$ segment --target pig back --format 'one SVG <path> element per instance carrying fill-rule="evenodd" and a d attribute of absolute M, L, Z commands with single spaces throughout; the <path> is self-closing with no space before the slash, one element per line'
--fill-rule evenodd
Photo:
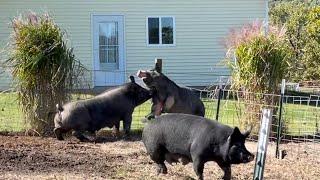
<path fill-rule="evenodd" d="M 77 127 L 75 128 L 86 129 L 91 119 L 87 108 L 86 108 L 84 103 L 85 101 L 81 100 L 83 101 L 78 101 L 65 104 L 63 107 L 64 110 L 60 112 L 60 116 L 57 112 L 55 120 L 55 126 L 58 127 L 62 127 L 65 129 L 71 129 Z"/>
<path fill-rule="evenodd" d="M 158 117 L 153 121 L 148 123 L 145 127 L 143 133 L 143 140 L 147 146 L 154 146 L 161 145 L 166 147 L 169 152 L 181 154 L 185 155 L 190 156 L 190 146 L 194 143 L 200 142 L 203 144 L 210 143 L 210 135 L 215 128 L 216 124 L 210 120 L 203 118 L 203 117 L 186 114 L 170 113 Z"/>
<path fill-rule="evenodd" d="M 100 109 L 100 111 L 103 109 L 105 113 L 110 114 L 122 114 L 127 113 L 133 111 L 134 107 L 134 104 L 132 99 L 127 95 L 127 90 L 123 87 L 117 87 L 119 88 L 112 89 L 103 93 L 99 95 L 87 102 L 87 106 L 92 107 L 95 109 Z"/>
<path fill-rule="evenodd" d="M 191 114 L 200 116 L 204 117 L 205 113 L 205 108 L 203 103 L 200 98 L 200 95 L 197 95 L 196 92 L 195 92 L 188 88 L 182 87 L 181 87 L 178 94 L 176 94 L 180 97 L 178 99 L 177 97 L 176 112 L 182 111 L 179 113 Z"/>

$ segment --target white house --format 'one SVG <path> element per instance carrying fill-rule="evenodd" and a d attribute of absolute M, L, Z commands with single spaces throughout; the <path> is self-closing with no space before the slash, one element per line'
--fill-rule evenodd
<path fill-rule="evenodd" d="M 49 1 L 33 0 L 26 1 L 12 0 L 1 0 L 0 5 L 0 46 L 3 47 L 7 42 L 11 29 L 9 25 L 11 18 L 29 10 L 40 12 L 47 11 L 53 15 L 56 23 L 66 30 L 74 48 L 76 57 L 92 72 L 92 86 L 109 86 L 121 84 L 127 81 L 127 76 L 136 73 L 138 69 L 153 68 L 154 58 L 162 58 L 164 72 L 177 83 L 188 86 L 205 86 L 214 82 L 218 76 L 229 75 L 228 70 L 222 62 L 225 54 L 225 50 L 222 43 L 224 38 L 231 28 L 259 19 L 264 20 L 267 16 L 267 0 L 145 0 L 98 0 L 94 1 L 62 0 Z M 0 89 L 4 89 L 10 86 L 11 79 L 10 74 L 1 74 L 0 81 Z M 6 59 L 2 53 L 1 60 Z"/>

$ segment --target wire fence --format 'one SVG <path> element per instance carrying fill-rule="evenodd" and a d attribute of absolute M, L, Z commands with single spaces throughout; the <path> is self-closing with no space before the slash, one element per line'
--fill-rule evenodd
<path fill-rule="evenodd" d="M 282 156 L 285 152 L 290 152 L 298 157 L 302 154 L 307 154 L 317 156 L 320 149 L 320 130 L 319 126 L 320 118 L 320 95 L 300 96 L 283 95 L 282 108 L 281 105 L 281 95 L 271 94 L 265 94 L 251 93 L 238 91 L 224 90 L 221 97 L 221 102 L 218 121 L 231 126 L 241 126 L 244 130 L 243 124 L 248 125 L 254 125 L 255 127 L 251 135 L 251 141 L 257 141 L 258 137 L 258 131 L 260 127 L 261 111 L 264 108 L 268 108 L 273 110 L 273 118 L 271 126 L 271 130 L 269 138 L 271 146 L 275 147 L 272 153 Z M 218 101 L 219 99 L 212 98 L 213 101 Z M 250 99 L 243 99 L 246 95 Z M 282 112 L 280 116 L 280 111 Z"/>
<path fill-rule="evenodd" d="M 260 126 L 261 112 L 262 108 L 268 108 L 273 110 L 273 118 L 270 137 L 269 135 L 270 143 L 277 147 L 277 151 L 286 151 L 295 152 L 298 154 L 305 153 L 318 154 L 320 147 L 320 95 L 315 93 L 302 96 L 285 94 L 281 100 L 281 94 L 262 94 L 249 92 L 229 90 L 230 79 L 227 77 L 216 77 L 214 85 L 201 89 L 194 89 L 200 96 L 205 106 L 206 112 L 206 117 L 213 120 L 217 120 L 222 123 L 233 127 L 238 126 L 243 131 L 252 126 L 254 127 L 251 136 L 252 141 L 258 140 L 258 131 Z M 23 116 L 17 100 L 18 94 L 12 89 L 0 92 L 0 133 L 7 132 L 22 132 L 28 127 L 23 120 Z M 151 111 L 151 102 L 149 100 L 135 109 L 133 116 L 132 129 L 140 130 L 144 127 L 143 119 Z M 81 86 L 86 85 L 85 88 L 78 88 L 80 91 L 74 91 L 72 97 L 72 101 L 91 98 L 97 93 L 96 89 L 92 89 L 88 77 L 81 80 Z M 102 88 L 99 92 L 103 91 L 107 88 Z"/>

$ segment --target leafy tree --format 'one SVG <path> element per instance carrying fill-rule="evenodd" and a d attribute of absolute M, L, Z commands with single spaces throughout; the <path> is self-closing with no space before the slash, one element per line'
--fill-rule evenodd
<path fill-rule="evenodd" d="M 307 18 L 308 6 L 304 3 L 293 1 L 290 2 L 284 2 L 276 4 L 270 11 L 270 19 L 273 24 L 281 26 L 284 24 L 287 30 L 286 33 L 287 39 L 294 52 L 294 54 L 288 74 L 287 78 L 294 80 L 300 80 L 302 76 L 303 72 L 303 64 L 300 62 L 304 54 L 303 52 L 303 48 L 307 42 L 306 35 L 305 27 L 307 22 Z"/>
<path fill-rule="evenodd" d="M 318 6 L 319 7 L 315 7 L 311 8 L 311 9 L 307 15 L 306 36 L 307 41 L 304 48 L 304 55 L 302 60 L 303 62 L 304 67 L 307 71 L 303 74 L 303 78 L 307 80 L 319 80 L 320 78 L 320 7 Z"/>
<path fill-rule="evenodd" d="M 293 81 L 310 80 L 314 80 L 319 79 L 319 70 L 316 68 L 320 66 L 318 55 L 318 44 L 313 40 L 317 34 L 310 29 L 316 30 L 309 25 L 313 23 L 313 27 L 316 27 L 316 20 L 316 15 L 310 15 L 314 7 L 320 3 L 319 1 L 311 0 L 308 1 L 304 0 L 289 0 L 285 1 L 272 1 L 270 9 L 270 20 L 272 24 L 279 26 L 285 26 L 287 30 L 286 32 L 286 36 L 289 44 L 292 48 L 294 52 L 294 55 L 290 63 L 290 66 L 286 78 Z M 314 35 L 309 35 L 312 31 Z M 315 18 L 311 18 L 311 16 L 315 17 Z"/>

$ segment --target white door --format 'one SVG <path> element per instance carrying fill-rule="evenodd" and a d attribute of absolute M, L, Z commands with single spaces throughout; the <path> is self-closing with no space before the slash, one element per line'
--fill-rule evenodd
<path fill-rule="evenodd" d="M 93 44 L 94 66 L 94 86 L 110 86 L 119 85 L 125 82 L 125 71 L 124 48 L 124 29 L 123 16 L 96 15 L 93 15 Z"/>

